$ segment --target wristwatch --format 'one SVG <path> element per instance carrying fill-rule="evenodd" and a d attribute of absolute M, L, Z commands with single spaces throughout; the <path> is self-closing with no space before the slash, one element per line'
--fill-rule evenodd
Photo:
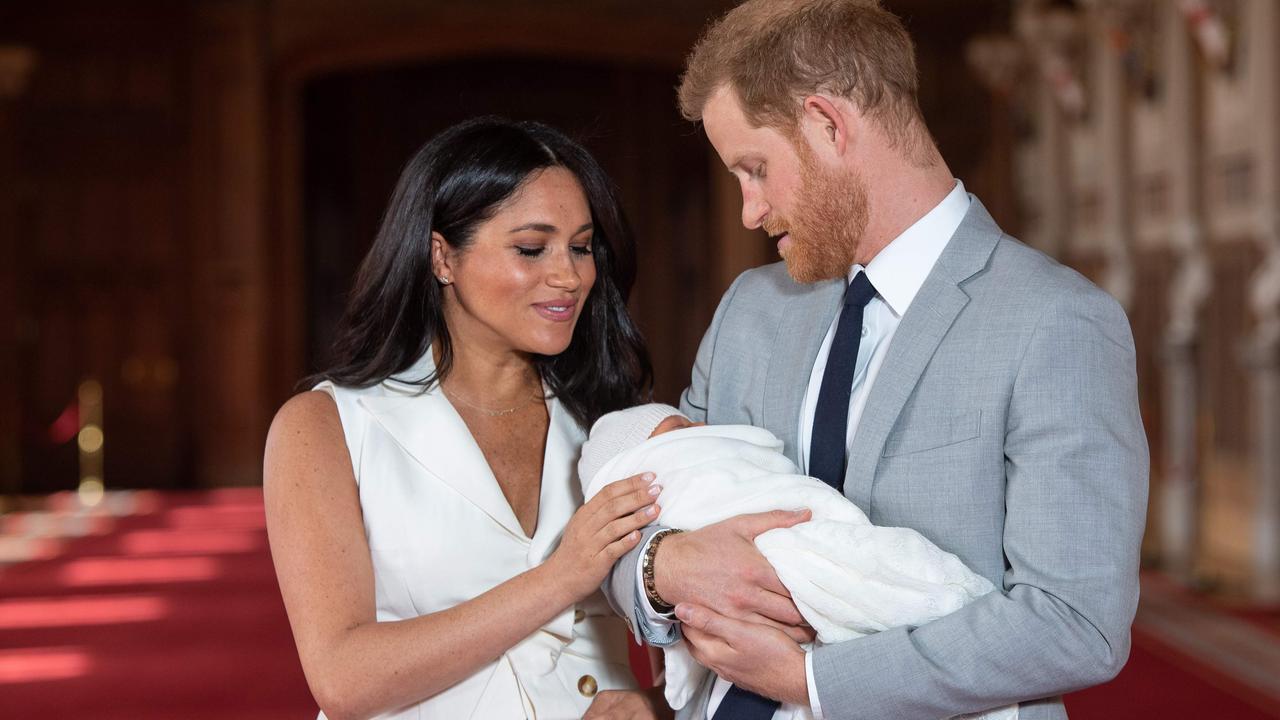
<path fill-rule="evenodd" d="M 647 598 L 655 611 L 660 614 L 671 614 L 674 610 L 674 606 L 668 603 L 661 598 L 656 589 L 654 569 L 654 562 L 658 548 L 663 539 L 672 534 L 683 532 L 682 530 L 672 528 L 661 530 L 653 535 L 641 558 L 641 574 L 643 587 Z"/>

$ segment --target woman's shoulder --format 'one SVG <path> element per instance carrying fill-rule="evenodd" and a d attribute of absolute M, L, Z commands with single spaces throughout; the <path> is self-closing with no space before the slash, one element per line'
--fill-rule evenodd
<path fill-rule="evenodd" d="M 340 384 L 327 380 L 317 383 L 310 391 L 302 392 L 290 399 L 281 410 L 283 411 L 292 403 L 300 404 L 299 415 L 318 409 L 334 408 L 339 417 L 345 419 L 360 406 L 369 402 L 379 402 L 378 398 L 399 398 L 420 394 L 420 390 L 417 386 L 409 387 L 390 378 L 367 386 L 352 386 Z"/>
<path fill-rule="evenodd" d="M 385 383 L 378 383 L 364 388 L 339 385 L 329 381 L 323 381 L 314 386 L 311 390 L 298 393 L 285 402 L 277 412 L 272 425 L 272 431 L 280 430 L 288 432 L 312 434 L 319 432 L 337 439 L 349 434 L 356 429 L 352 425 L 360 425 L 358 408 L 372 399 L 390 396 L 401 397 L 403 393 L 389 391 Z"/>
<path fill-rule="evenodd" d="M 264 485 L 269 496 L 274 497 L 281 484 L 290 485 L 294 479 L 304 476 L 314 482 L 329 477 L 342 482 L 349 481 L 349 476 L 337 471 L 338 468 L 351 467 L 342 423 L 333 398 L 325 392 L 307 391 L 296 395 L 284 403 L 274 417 L 266 438 L 264 457 Z"/>
<path fill-rule="evenodd" d="M 277 412 L 272 422 L 268 437 L 268 445 L 275 438 L 301 435 L 330 434 L 341 436 L 341 423 L 335 396 L 322 388 L 298 393 L 285 402 Z"/>

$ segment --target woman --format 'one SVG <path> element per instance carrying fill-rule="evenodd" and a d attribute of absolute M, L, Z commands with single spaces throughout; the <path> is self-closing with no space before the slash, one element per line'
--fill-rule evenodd
<path fill-rule="evenodd" d="M 624 305 L 634 277 L 634 254 L 628 230 L 607 177 L 583 148 L 544 125 L 482 118 L 449 129 L 423 147 L 403 171 L 373 246 L 365 259 L 339 332 L 336 363 L 314 388 L 286 402 L 275 418 L 267 442 L 264 484 L 272 552 L 302 665 L 323 717 L 470 718 L 653 717 L 649 696 L 636 692 L 626 662 L 626 630 L 596 591 L 614 560 L 638 543 L 638 529 L 656 515 L 651 475 L 622 479 L 584 507 L 573 469 L 587 428 L 599 415 L 643 400 L 652 379 L 647 353 Z"/>

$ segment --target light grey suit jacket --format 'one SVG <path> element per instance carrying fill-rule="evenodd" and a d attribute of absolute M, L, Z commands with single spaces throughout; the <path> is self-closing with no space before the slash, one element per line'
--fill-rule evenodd
<path fill-rule="evenodd" d="M 902 320 L 866 402 L 849 458 L 844 493 L 878 525 L 912 527 L 1002 589 L 928 625 L 895 629 L 815 650 L 813 675 L 826 719 L 939 718 L 1020 702 L 1022 720 L 1067 717 L 1059 695 L 1114 678 L 1127 659 L 1138 594 L 1139 547 L 1145 522 L 1149 458 L 1137 400 L 1134 344 L 1125 314 L 1115 301 L 1078 274 L 1004 234 L 976 199 Z M 797 285 L 779 263 L 745 272 L 727 291 L 701 344 L 682 408 L 692 419 L 713 424 L 744 423 L 765 427 L 784 440 L 786 454 L 795 461 L 802 400 L 819 346 L 842 300 L 844 281 Z M 634 618 L 636 552 L 618 563 L 606 589 L 625 618 Z M 709 687 L 680 716 L 702 720 Z"/>

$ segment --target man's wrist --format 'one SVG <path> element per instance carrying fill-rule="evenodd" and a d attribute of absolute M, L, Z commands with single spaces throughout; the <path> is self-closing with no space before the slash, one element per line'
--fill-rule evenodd
<path fill-rule="evenodd" d="M 785 680 L 785 686 L 780 692 L 779 700 L 804 707 L 813 707 L 810 690 L 810 666 L 809 653 L 801 650 L 790 656 L 796 660 L 786 662 L 785 671 L 782 676 Z"/>
<path fill-rule="evenodd" d="M 665 602 L 673 606 L 684 600 L 679 591 L 678 584 L 672 571 L 678 564 L 672 560 L 679 554 L 679 548 L 687 537 L 677 533 L 672 533 L 664 538 L 661 550 L 661 558 L 655 553 L 652 564 L 653 577 L 652 584 L 657 595 Z"/>
<path fill-rule="evenodd" d="M 641 559 L 641 568 L 642 588 L 650 605 L 657 614 L 668 615 L 674 612 L 674 603 L 669 601 L 658 591 L 655 575 L 655 570 L 658 553 L 662 548 L 663 544 L 682 531 L 677 529 L 665 529 L 653 535 L 646 546 Z"/>
<path fill-rule="evenodd" d="M 824 720 L 824 716 L 818 695 L 813 667 L 814 657 L 812 651 L 806 651 L 805 656 L 805 668 L 807 691 L 807 702 L 814 720 Z"/>

